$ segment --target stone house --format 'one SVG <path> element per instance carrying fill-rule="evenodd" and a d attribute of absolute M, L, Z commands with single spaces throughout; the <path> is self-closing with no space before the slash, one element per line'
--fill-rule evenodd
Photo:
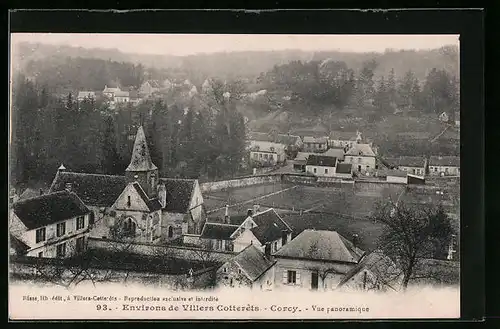
<path fill-rule="evenodd" d="M 122 90 L 118 87 L 108 87 L 106 84 L 105 87 L 103 91 L 102 92 L 103 96 L 107 98 L 108 100 L 113 101 L 114 101 L 115 93 L 119 92 Z"/>
<path fill-rule="evenodd" d="M 287 290 L 294 289 L 323 290 L 330 290 L 335 289 L 344 276 L 357 265 L 364 253 L 361 249 L 334 231 L 327 231 L 306 229 L 297 236 L 291 242 L 272 255 L 276 261 L 274 272 L 274 285 L 276 289 L 283 289 Z"/>
<path fill-rule="evenodd" d="M 460 175 L 460 157 L 456 156 L 431 156 L 429 159 L 429 174 L 433 176 L 456 176 Z"/>
<path fill-rule="evenodd" d="M 389 257 L 379 250 L 376 250 L 364 256 L 356 266 L 344 276 L 336 288 L 344 291 L 382 291 L 399 290 L 402 282 L 402 272 Z"/>
<path fill-rule="evenodd" d="M 114 94 L 114 102 L 118 104 L 119 103 L 126 103 L 130 102 L 130 95 L 129 91 L 116 91 Z"/>
<path fill-rule="evenodd" d="M 143 97 L 149 97 L 154 93 L 159 91 L 162 87 L 161 82 L 156 80 L 147 80 L 142 83 L 139 90 L 139 94 Z"/>
<path fill-rule="evenodd" d="M 361 143 L 362 138 L 360 132 L 350 132 L 338 131 L 334 131 L 329 134 L 328 145 L 330 147 L 340 147 L 346 150 L 352 148 L 354 144 Z"/>
<path fill-rule="evenodd" d="M 334 177 L 335 175 L 337 163 L 337 158 L 333 157 L 317 155 L 313 154 L 308 156 L 306 164 L 306 172 L 310 173 L 316 176 L 329 177 Z"/>
<path fill-rule="evenodd" d="M 376 155 L 373 150 L 370 144 L 354 144 L 352 148 L 349 149 L 345 155 L 344 162 L 352 164 L 354 171 L 361 173 L 370 172 L 376 169 Z"/>
<path fill-rule="evenodd" d="M 323 152 L 327 151 L 328 147 L 328 138 L 326 137 L 318 137 L 307 136 L 303 137 L 303 150 L 307 152 Z"/>
<path fill-rule="evenodd" d="M 61 191 L 19 201 L 14 204 L 9 225 L 10 235 L 14 237 L 12 242 L 16 247 L 16 253 L 21 250 L 23 255 L 39 257 L 60 258 L 68 257 L 76 253 L 86 251 L 86 241 L 89 231 L 89 220 L 91 211 L 87 208 L 76 194 L 65 191 Z"/>
<path fill-rule="evenodd" d="M 77 100 L 80 102 L 86 100 L 86 99 L 91 100 L 95 100 L 96 98 L 96 93 L 92 91 L 79 91 L 78 93 Z"/>
<path fill-rule="evenodd" d="M 251 244 L 244 249 L 230 260 L 224 263 L 216 272 L 216 284 L 220 287 L 247 287 L 252 289 L 271 290 L 274 279 L 274 270 L 273 265 L 276 263 L 268 257 L 258 248 Z"/>
<path fill-rule="evenodd" d="M 427 165 L 427 161 L 424 157 L 406 156 L 402 156 L 398 158 L 385 158 L 386 162 L 393 168 L 408 172 L 409 173 L 414 175 L 423 176 L 425 175 L 425 169 Z"/>
<path fill-rule="evenodd" d="M 125 172 L 125 176 L 80 173 L 68 172 L 64 167 L 58 171 L 49 191 L 54 192 L 66 190 L 75 192 L 92 212 L 90 218 L 92 228 L 91 237 L 109 239 L 117 233 L 131 237 L 135 240 L 152 242 L 167 241 L 179 238 L 186 234 L 200 234 L 205 220 L 201 191 L 197 180 L 176 179 L 159 177 L 158 168 L 152 163 L 143 128 L 139 127 L 134 144 L 130 163 Z"/>
<path fill-rule="evenodd" d="M 375 172 L 375 176 L 385 180 L 386 182 L 391 183 L 396 183 L 407 184 L 408 182 L 408 173 L 405 171 L 393 169 L 388 169 L 386 170 L 378 170 Z"/>
<path fill-rule="evenodd" d="M 278 143 L 261 141 L 250 141 L 249 147 L 250 153 L 250 162 L 254 164 L 259 164 L 265 166 L 271 166 L 276 165 L 282 163 L 286 160 L 286 154 L 285 149 L 283 145 Z"/>
<path fill-rule="evenodd" d="M 258 206 L 254 206 L 255 209 L 248 211 L 246 216 L 229 217 L 226 207 L 226 215 L 223 223 L 206 222 L 200 238 L 205 246 L 214 250 L 221 250 L 239 252 L 246 248 L 248 245 L 252 244 L 268 255 L 278 250 L 291 240 L 292 228 L 278 215 L 274 209 L 270 208 L 264 211 L 258 212 Z"/>

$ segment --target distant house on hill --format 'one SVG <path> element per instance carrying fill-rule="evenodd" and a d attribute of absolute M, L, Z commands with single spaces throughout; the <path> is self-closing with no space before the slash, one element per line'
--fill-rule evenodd
<path fill-rule="evenodd" d="M 344 276 L 357 265 L 364 254 L 364 251 L 360 249 L 353 243 L 334 231 L 326 231 L 306 229 L 297 236 L 290 242 L 273 255 L 276 260 L 274 267 L 275 287 L 279 289 L 290 289 L 329 290 L 335 289 Z"/>
<path fill-rule="evenodd" d="M 87 99 L 90 100 L 95 100 L 96 98 L 96 93 L 93 91 L 79 91 L 78 94 L 77 98 L 79 102 L 81 102 Z"/>
<path fill-rule="evenodd" d="M 156 80 L 148 80 L 144 82 L 143 82 L 139 89 L 139 94 L 143 97 L 149 97 L 154 93 L 158 91 L 162 88 L 161 82 Z"/>
<path fill-rule="evenodd" d="M 216 272 L 216 281 L 218 286 L 227 287 L 248 287 L 254 289 L 270 290 L 272 287 L 274 279 L 273 266 L 276 263 L 268 257 L 258 248 L 251 244 L 244 249 L 237 255 L 222 265 Z"/>
<path fill-rule="evenodd" d="M 130 101 L 130 95 L 129 91 L 118 91 L 114 93 L 114 101 L 117 103 L 126 103 Z"/>
<path fill-rule="evenodd" d="M 449 121 L 449 117 L 447 113 L 446 112 L 442 112 L 439 116 L 439 120 L 443 122 L 447 122 Z"/>
<path fill-rule="evenodd" d="M 307 136 L 303 137 L 303 150 L 306 152 L 323 152 L 327 151 L 328 147 L 328 138 L 326 137 L 318 137 Z"/>
<path fill-rule="evenodd" d="M 106 84 L 105 87 L 103 91 L 102 92 L 103 96 L 110 100 L 110 101 L 114 101 L 115 93 L 119 92 L 121 91 L 119 87 L 108 87 Z"/>
<path fill-rule="evenodd" d="M 386 162 L 394 169 L 398 169 L 415 175 L 424 176 L 427 164 L 427 160 L 423 157 L 403 156 L 398 158 L 385 158 L 385 162 Z"/>
<path fill-rule="evenodd" d="M 316 176 L 333 177 L 335 176 L 337 163 L 337 158 L 335 157 L 323 156 L 314 154 L 308 156 L 306 164 L 306 172 L 313 174 Z"/>
<path fill-rule="evenodd" d="M 354 168 L 352 169 L 361 173 L 368 172 L 376 169 L 376 155 L 371 148 L 370 144 L 354 144 L 352 148 L 349 149 L 345 155 L 345 159 L 344 162 L 352 164 Z"/>
<path fill-rule="evenodd" d="M 329 147 L 339 147 L 343 148 L 347 150 L 351 148 L 355 144 L 361 142 L 362 138 L 360 132 L 348 132 L 338 131 L 334 131 L 330 133 L 328 143 Z"/>

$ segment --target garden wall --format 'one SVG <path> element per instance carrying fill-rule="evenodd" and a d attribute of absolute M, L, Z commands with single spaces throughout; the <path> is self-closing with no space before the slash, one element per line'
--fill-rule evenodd
<path fill-rule="evenodd" d="M 276 183 L 281 182 L 281 175 L 277 174 L 269 174 L 265 175 L 248 176 L 234 179 L 202 183 L 200 186 L 202 193 L 208 193 L 214 191 L 223 190 L 229 188 L 233 188 L 249 186 L 261 184 Z"/>

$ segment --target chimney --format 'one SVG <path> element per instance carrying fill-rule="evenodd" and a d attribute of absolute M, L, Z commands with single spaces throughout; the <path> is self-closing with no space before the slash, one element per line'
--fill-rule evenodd
<path fill-rule="evenodd" d="M 359 238 L 358 234 L 353 234 L 352 237 L 352 242 L 355 248 L 357 248 L 359 243 Z"/>
<path fill-rule="evenodd" d="M 229 209 L 229 205 L 226 204 L 225 209 L 224 223 L 229 224 L 230 224 Z"/>
<path fill-rule="evenodd" d="M 253 206 L 253 214 L 259 213 L 258 212 L 260 208 L 260 205 L 256 204 Z"/>
<path fill-rule="evenodd" d="M 253 210 L 252 209 L 248 209 L 247 212 L 247 216 L 253 216 Z"/>
<path fill-rule="evenodd" d="M 39 194 L 40 196 L 44 194 L 43 191 L 43 190 L 41 187 L 39 190 Z"/>

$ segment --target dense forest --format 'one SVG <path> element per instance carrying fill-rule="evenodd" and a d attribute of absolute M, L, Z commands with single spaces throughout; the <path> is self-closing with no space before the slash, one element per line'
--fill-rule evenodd
<path fill-rule="evenodd" d="M 104 104 L 91 101 L 78 102 L 71 93 L 64 99 L 51 96 L 46 87 L 19 76 L 13 90 L 11 169 L 11 181 L 14 186 L 36 180 L 50 182 L 61 162 L 70 170 L 80 172 L 115 174 L 123 174 L 129 160 L 137 126 L 141 123 L 145 128 L 153 160 L 160 170 L 163 177 L 215 178 L 223 176 L 234 175 L 242 170 L 245 145 L 245 132 L 244 119 L 235 109 L 232 97 L 223 97 L 227 86 L 219 81 L 214 80 L 210 95 L 205 95 L 204 102 L 191 103 L 189 108 L 182 108 L 176 103 L 168 104 L 162 100 L 146 102 L 137 107 L 127 105 L 111 110 Z"/>

